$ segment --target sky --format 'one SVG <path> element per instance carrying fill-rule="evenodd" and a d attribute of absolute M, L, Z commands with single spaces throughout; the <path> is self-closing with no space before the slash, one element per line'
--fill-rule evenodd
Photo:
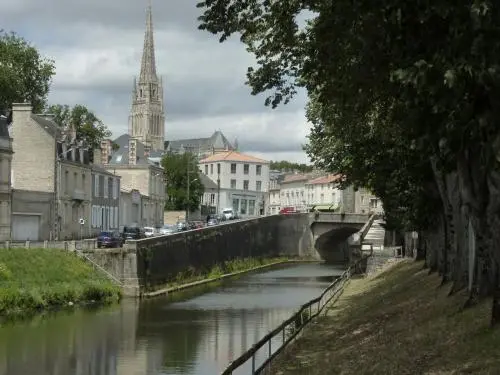
<path fill-rule="evenodd" d="M 167 140 L 208 137 L 216 130 L 221 130 L 231 142 L 237 139 L 240 151 L 270 160 L 286 160 L 294 162 L 308 162 L 307 155 L 301 150 L 310 128 L 305 118 L 306 95 L 302 92 L 289 104 L 274 110 L 264 105 L 265 95 L 252 96 L 250 88 L 245 85 L 247 67 L 255 61 L 236 36 L 221 45 L 216 36 L 197 29 L 197 18 L 202 12 L 195 7 L 197 0 L 152 0 L 156 53 L 157 73 L 163 77 L 166 115 L 165 132 Z M 144 36 L 147 0 L 0 0 L 0 27 L 8 31 L 14 31 L 35 45 L 43 55 L 55 60 L 56 70 L 49 97 L 50 104 L 83 104 L 93 111 L 109 128 L 115 137 L 127 132 L 133 78 L 139 74 Z"/>

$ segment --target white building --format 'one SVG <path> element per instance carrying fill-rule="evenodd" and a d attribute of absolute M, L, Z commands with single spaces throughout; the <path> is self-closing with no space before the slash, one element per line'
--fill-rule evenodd
<path fill-rule="evenodd" d="M 218 202 L 219 211 L 225 208 L 231 208 L 242 217 L 249 217 L 264 214 L 264 205 L 267 198 L 269 182 L 269 162 L 252 156 L 246 155 L 236 151 L 229 151 L 215 154 L 203 159 L 199 163 L 199 167 L 202 173 L 207 176 L 220 187 L 220 191 L 217 195 L 221 201 Z"/>
<path fill-rule="evenodd" d="M 311 208 L 315 205 L 327 205 L 332 207 L 332 209 L 337 209 L 341 205 L 342 199 L 342 192 L 338 187 L 338 183 L 340 179 L 341 175 L 328 175 L 312 179 L 306 182 L 305 186 L 306 200 L 308 208 Z"/>
<path fill-rule="evenodd" d="M 287 207 L 293 208 L 297 211 L 308 211 L 305 185 L 310 180 L 310 175 L 304 174 L 292 174 L 290 175 L 286 175 L 283 180 L 280 184 L 280 209 Z"/>

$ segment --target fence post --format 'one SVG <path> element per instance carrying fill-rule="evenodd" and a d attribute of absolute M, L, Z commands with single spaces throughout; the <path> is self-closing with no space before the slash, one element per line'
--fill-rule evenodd
<path fill-rule="evenodd" d="M 268 353 L 269 357 L 270 358 L 272 354 L 272 348 L 271 344 L 272 340 L 272 336 L 271 339 L 268 341 L 269 343 Z"/>
<path fill-rule="evenodd" d="M 255 373 L 255 354 L 252 354 L 252 375 L 256 374 Z"/>

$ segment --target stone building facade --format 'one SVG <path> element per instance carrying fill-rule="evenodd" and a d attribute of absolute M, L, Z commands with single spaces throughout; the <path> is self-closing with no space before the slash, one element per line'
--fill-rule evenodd
<path fill-rule="evenodd" d="M 116 175 L 97 165 L 92 165 L 91 208 L 91 215 L 90 224 L 92 233 L 95 235 L 102 231 L 118 231 L 120 226 L 120 216 L 119 212 L 120 204 L 120 176 Z"/>
<path fill-rule="evenodd" d="M 7 120 L 5 117 L 0 116 L 0 241 L 5 241 L 10 240 L 11 236 L 11 176 L 12 146 L 12 140 L 9 134 Z"/>
<path fill-rule="evenodd" d="M 12 171 L 13 205 L 16 209 L 12 211 L 12 239 L 20 241 L 25 240 L 71 239 L 90 236 L 91 171 L 88 151 L 83 144 L 77 142 L 75 129 L 62 129 L 53 121 L 51 116 L 33 114 L 31 104 L 14 104 L 11 134 L 13 141 Z M 18 198 L 23 200 L 16 202 Z"/>

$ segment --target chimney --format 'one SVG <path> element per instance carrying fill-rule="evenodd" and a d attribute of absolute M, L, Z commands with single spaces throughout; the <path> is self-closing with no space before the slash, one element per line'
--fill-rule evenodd
<path fill-rule="evenodd" d="M 136 165 L 137 163 L 137 140 L 133 138 L 129 138 L 129 148 L 128 152 L 129 158 L 129 165 Z"/>
<path fill-rule="evenodd" d="M 100 150 L 101 154 L 101 164 L 108 164 L 110 159 L 111 153 L 111 141 L 109 140 L 102 140 L 101 142 L 101 146 Z"/>
<path fill-rule="evenodd" d="M 31 104 L 27 103 L 13 103 L 12 108 L 12 116 L 13 126 L 15 126 L 15 123 L 21 121 L 28 121 L 29 118 L 32 112 L 32 108 Z"/>

